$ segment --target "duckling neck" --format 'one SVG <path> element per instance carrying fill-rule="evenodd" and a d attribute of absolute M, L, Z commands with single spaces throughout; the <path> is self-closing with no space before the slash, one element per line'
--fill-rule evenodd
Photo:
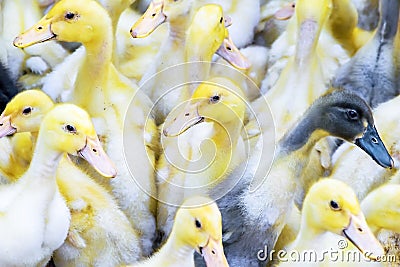
<path fill-rule="evenodd" d="M 75 104 L 79 105 L 88 111 L 92 117 L 100 114 L 109 106 L 107 92 L 107 82 L 109 78 L 109 71 L 111 63 L 113 47 L 113 41 L 111 25 L 107 25 L 106 29 L 102 29 L 103 33 L 98 35 L 102 37 L 92 41 L 89 43 L 84 43 L 86 50 L 86 57 L 78 74 L 76 86 L 74 92 L 74 98 Z"/>
<path fill-rule="evenodd" d="M 214 135 L 212 138 L 217 147 L 218 151 L 223 151 L 228 149 L 230 150 L 234 147 L 235 147 L 238 141 L 240 134 L 241 125 L 240 122 L 236 121 L 231 121 L 233 122 L 224 123 L 222 127 L 219 123 L 215 123 L 215 127 L 214 125 L 215 131 Z"/>
<path fill-rule="evenodd" d="M 159 257 L 162 258 L 167 259 L 169 263 L 173 264 L 174 263 L 184 263 L 193 262 L 193 267 L 194 265 L 193 258 L 194 248 L 186 244 L 184 244 L 178 239 L 174 233 L 173 231 L 165 244 L 162 248 L 159 253 Z M 191 266 L 189 265 L 184 265 L 187 266 Z"/>
<path fill-rule="evenodd" d="M 188 27 L 188 21 L 187 17 L 181 17 L 183 18 L 176 19 L 172 21 L 170 21 L 169 26 L 169 36 L 168 38 L 169 42 L 176 43 L 178 44 L 185 43 L 186 31 Z"/>
<path fill-rule="evenodd" d="M 297 42 L 295 54 L 295 59 L 296 65 L 300 68 L 308 66 L 313 57 L 318 41 L 321 30 L 321 28 L 317 22 L 311 20 L 307 20 L 301 23 L 299 28 L 297 36 Z"/>
<path fill-rule="evenodd" d="M 309 246 L 315 246 L 318 239 L 318 238 L 323 236 L 323 235 L 326 231 L 321 229 L 317 227 L 313 227 L 313 226 L 308 220 L 304 218 L 306 216 L 303 216 L 299 232 L 294 242 L 295 246 L 296 247 L 301 245 L 306 247 Z"/>
<path fill-rule="evenodd" d="M 379 38 L 380 42 L 389 41 L 387 40 L 393 39 L 397 32 L 399 17 L 399 12 L 400 4 L 398 0 L 381 0 L 381 19 L 378 26 L 377 35 Z"/>
<path fill-rule="evenodd" d="M 55 178 L 56 171 L 58 167 L 58 164 L 62 157 L 63 153 L 50 148 L 46 145 L 46 141 L 44 136 L 39 135 L 31 163 L 27 171 L 26 177 L 35 177 L 40 180 L 46 180 Z"/>
<path fill-rule="evenodd" d="M 286 155 L 296 151 L 300 151 L 305 154 L 307 158 L 311 150 L 320 139 L 329 135 L 327 132 L 321 129 L 318 129 L 312 119 L 303 119 L 302 121 L 285 135 L 278 143 L 278 153 Z M 309 116 L 305 116 L 306 118 Z"/>

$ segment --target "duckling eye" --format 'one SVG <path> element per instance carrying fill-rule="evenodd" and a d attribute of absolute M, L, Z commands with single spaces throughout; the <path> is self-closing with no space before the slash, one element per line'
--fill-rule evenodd
<path fill-rule="evenodd" d="M 341 209 L 339 205 L 336 201 L 332 200 L 330 202 L 330 206 L 332 210 L 339 211 Z"/>
<path fill-rule="evenodd" d="M 221 25 L 223 21 L 223 17 L 221 17 L 220 19 L 220 23 Z"/>
<path fill-rule="evenodd" d="M 347 109 L 346 115 L 347 113 L 347 117 L 351 120 L 358 120 L 359 118 L 358 112 L 352 109 L 348 110 Z"/>
<path fill-rule="evenodd" d="M 210 102 L 214 104 L 219 102 L 220 100 L 220 96 L 219 95 L 215 95 L 210 98 Z"/>
<path fill-rule="evenodd" d="M 65 14 L 65 18 L 69 20 L 73 19 L 75 16 L 75 14 L 71 12 L 68 12 Z"/>
<path fill-rule="evenodd" d="M 75 133 L 77 132 L 75 127 L 71 125 L 68 124 L 64 126 L 64 130 L 70 133 L 76 134 Z"/>
<path fill-rule="evenodd" d="M 195 224 L 196 228 L 200 228 L 199 229 L 202 227 L 201 222 L 197 219 L 195 219 Z"/>
<path fill-rule="evenodd" d="M 25 107 L 22 112 L 22 114 L 26 116 L 31 114 L 31 113 L 33 109 L 32 107 L 28 106 L 29 107 Z"/>

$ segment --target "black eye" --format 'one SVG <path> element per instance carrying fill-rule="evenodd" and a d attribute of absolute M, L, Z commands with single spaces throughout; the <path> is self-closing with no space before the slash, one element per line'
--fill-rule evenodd
<path fill-rule="evenodd" d="M 196 228 L 201 228 L 202 226 L 199 220 L 197 219 L 195 219 L 195 224 Z"/>
<path fill-rule="evenodd" d="M 221 25 L 223 21 L 223 17 L 221 17 L 220 19 L 220 23 Z"/>
<path fill-rule="evenodd" d="M 76 133 L 76 128 L 73 126 L 68 124 L 66 125 L 65 125 L 64 129 L 68 132 L 72 133 Z"/>
<path fill-rule="evenodd" d="M 32 111 L 32 107 L 25 107 L 22 112 L 23 115 L 29 115 Z"/>
<path fill-rule="evenodd" d="M 359 118 L 358 112 L 352 109 L 348 110 L 347 109 L 346 115 L 347 113 L 347 117 L 351 120 L 358 120 Z"/>
<path fill-rule="evenodd" d="M 70 20 L 74 18 L 75 16 L 75 14 L 71 12 L 67 12 L 65 15 L 65 18 Z"/>
<path fill-rule="evenodd" d="M 330 204 L 331 209 L 336 211 L 340 210 L 340 206 L 339 205 L 336 201 L 332 200 L 331 199 Z"/>
<path fill-rule="evenodd" d="M 210 100 L 211 103 L 216 103 L 220 101 L 220 96 L 219 95 L 215 95 L 211 97 Z"/>

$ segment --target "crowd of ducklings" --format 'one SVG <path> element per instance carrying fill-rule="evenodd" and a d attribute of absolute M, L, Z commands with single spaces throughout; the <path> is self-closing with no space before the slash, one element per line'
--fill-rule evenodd
<path fill-rule="evenodd" d="M 400 104 L 399 61 L 400 51 L 399 0 L 175 0 L 3 0 L 0 4 L 0 87 L 0 184 L 0 266 L 180 266 L 241 266 L 399 266 L 400 198 L 400 175 L 397 171 L 400 159 L 400 117 L 396 111 Z"/>

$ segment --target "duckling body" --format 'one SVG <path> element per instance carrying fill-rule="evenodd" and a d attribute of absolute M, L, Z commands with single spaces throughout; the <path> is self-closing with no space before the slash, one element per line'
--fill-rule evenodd
<path fill-rule="evenodd" d="M 329 135 L 339 136 L 343 139 L 355 143 L 376 159 L 377 154 L 382 161 L 376 160 L 380 165 L 387 167 L 392 166 L 392 161 L 381 141 L 378 140 L 380 149 L 373 151 L 366 147 L 364 141 L 369 144 L 368 134 L 361 138 L 357 139 L 365 130 L 363 120 L 369 121 L 369 131 L 375 132 L 373 124 L 372 114 L 367 104 L 360 98 L 355 95 L 338 89 L 321 97 L 311 106 L 292 130 L 287 133 L 279 142 L 274 162 L 268 173 L 268 166 L 258 165 L 258 161 L 262 153 L 261 138 L 247 163 L 249 166 L 242 177 L 241 183 L 218 202 L 223 215 L 226 220 L 223 226 L 224 232 L 227 237 L 225 244 L 226 252 L 231 265 L 238 266 L 258 266 L 260 263 L 254 255 L 265 246 L 269 248 L 274 247 L 276 240 L 282 229 L 292 206 L 296 190 L 301 190 L 301 185 L 296 180 L 301 174 L 308 161 L 308 154 L 318 140 Z M 346 115 L 357 109 L 357 116 L 352 119 Z M 263 229 L 262 233 L 257 229 Z M 231 175 L 234 176 L 236 171 Z"/>
<path fill-rule="evenodd" d="M 113 193 L 122 209 L 134 227 L 140 234 L 142 241 L 142 246 L 146 255 L 150 253 L 155 226 L 154 214 L 155 204 L 151 196 L 155 196 L 154 169 L 155 154 L 153 150 L 156 145 L 157 133 L 150 111 L 151 102 L 135 85 L 131 83 L 118 72 L 112 63 L 113 40 L 111 20 L 107 13 L 97 2 L 90 0 L 83 1 L 61 1 L 56 4 L 47 15 L 28 31 L 15 39 L 14 44 L 20 47 L 25 47 L 50 38 L 46 36 L 69 42 L 81 42 L 86 48 L 86 57 L 79 70 L 70 101 L 86 109 L 91 115 L 108 153 L 115 163 L 118 170 L 118 176 L 111 181 L 102 179 L 99 175 L 95 176 L 109 191 Z M 127 162 L 124 156 L 124 144 L 135 149 L 134 153 L 127 152 Z M 43 31 L 38 35 L 29 36 L 29 31 L 35 31 L 40 24 Z M 99 14 L 102 14 L 102 20 L 98 19 Z M 139 181 L 140 187 L 134 180 Z M 145 144 L 142 142 L 145 135 Z"/>
<path fill-rule="evenodd" d="M 57 166 L 53 161 L 49 161 L 47 157 L 48 166 L 43 162 L 36 163 L 45 165 L 35 168 L 31 167 L 17 183 L 9 185 L 3 185 L 0 190 L 2 203 L 0 210 L 2 214 L 0 224 L 2 227 L 1 233 L 3 237 L 0 245 L 2 253 L 0 263 L 4 266 L 45 266 L 50 259 L 53 251 L 62 245 L 67 235 L 69 225 L 70 215 L 64 200 L 58 191 L 54 175 L 49 177 L 48 172 L 55 173 Z M 29 222 L 30 227 L 26 227 L 26 222 Z"/>
<path fill-rule="evenodd" d="M 184 201 L 181 206 L 176 215 L 172 232 L 164 246 L 150 258 L 142 262 L 135 264 L 129 266 L 134 267 L 154 267 L 158 266 L 167 267 L 176 267 L 181 266 L 194 267 L 193 254 L 195 250 L 203 256 L 208 266 L 215 266 L 217 267 L 228 266 L 223 250 L 222 243 L 221 215 L 216 204 L 210 199 L 206 197 L 192 196 Z"/>
<path fill-rule="evenodd" d="M 396 36 L 397 36 L 399 16 L 399 9 L 400 3 L 396 0 L 385 0 L 380 2 L 381 18 L 376 32 L 373 38 L 359 50 L 355 56 L 338 70 L 333 82 L 334 87 L 341 87 L 354 92 L 363 97 L 373 108 L 379 104 L 393 98 L 399 94 L 397 79 L 398 79 L 399 68 L 397 62 L 397 50 L 398 42 Z"/>
<path fill-rule="evenodd" d="M 110 267 L 133 262 L 139 260 L 142 253 L 140 245 L 140 238 L 139 234 L 135 232 L 126 216 L 120 209 L 114 198 L 101 186 L 93 180 L 85 173 L 66 159 L 63 159 L 57 172 L 57 183 L 71 213 L 71 223 L 66 241 L 54 252 L 53 259 L 56 266 L 105 266 Z"/>

